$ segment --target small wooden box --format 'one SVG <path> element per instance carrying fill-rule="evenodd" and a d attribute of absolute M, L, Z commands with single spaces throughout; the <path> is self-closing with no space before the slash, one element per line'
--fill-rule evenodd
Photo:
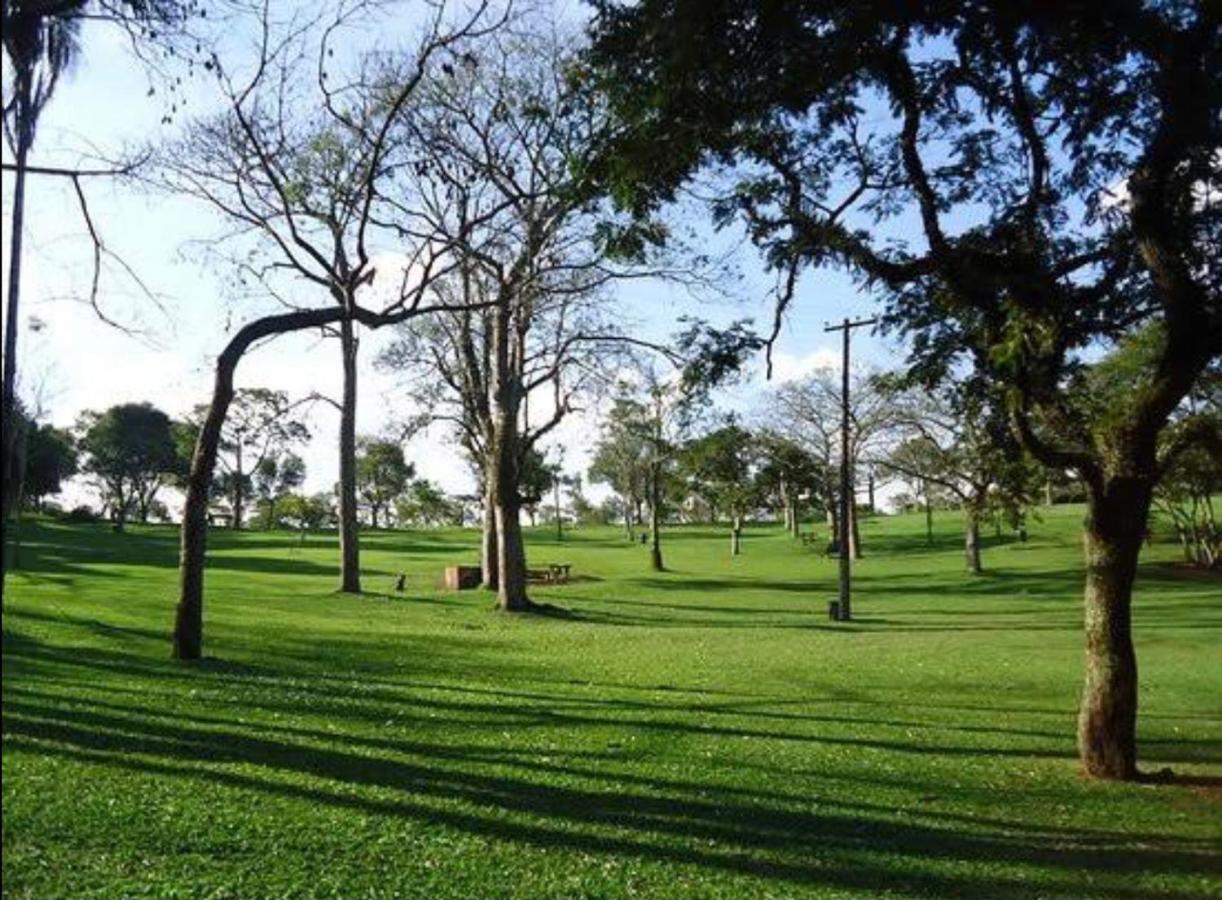
<path fill-rule="evenodd" d="M 445 569 L 444 583 L 447 590 L 464 590 L 478 587 L 482 580 L 482 569 L 478 566 L 452 566 Z"/>

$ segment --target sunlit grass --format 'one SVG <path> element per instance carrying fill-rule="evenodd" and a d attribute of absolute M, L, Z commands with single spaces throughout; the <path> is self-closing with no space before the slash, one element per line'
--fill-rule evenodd
<path fill-rule="evenodd" d="M 748 529 L 742 557 L 730 558 L 724 528 L 690 527 L 667 534 L 667 573 L 648 572 L 647 550 L 610 529 L 580 529 L 558 544 L 549 528 L 531 532 L 530 563 L 572 562 L 574 582 L 533 592 L 570 615 L 518 618 L 495 614 L 484 592 L 447 593 L 437 587 L 443 565 L 476 561 L 476 534 L 457 531 L 366 534 L 364 597 L 337 595 L 334 536 L 214 532 L 207 585 L 205 662 L 187 667 L 169 660 L 177 532 L 29 522 L 6 598 L 4 660 L 4 895 L 15 897 L 523 897 L 966 896 L 1182 898 L 1220 895 L 1222 816 L 1222 582 L 1174 567 L 1175 547 L 1157 544 L 1146 553 L 1135 611 L 1141 670 L 1141 759 L 1146 770 L 1173 767 L 1179 781 L 1156 786 L 1091 783 L 1077 773 L 1072 732 L 1081 665 L 1080 508 L 1051 510 L 1026 543 L 994 538 L 985 547 L 985 576 L 963 574 L 956 516 L 940 517 L 932 549 L 919 519 L 875 519 L 865 525 L 866 559 L 857 565 L 856 623 L 828 622 L 836 565 L 770 527 Z M 408 591 L 391 590 L 397 572 L 408 573 Z"/>

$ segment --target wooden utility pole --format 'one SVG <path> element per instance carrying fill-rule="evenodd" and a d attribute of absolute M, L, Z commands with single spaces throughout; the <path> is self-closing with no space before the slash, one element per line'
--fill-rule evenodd
<path fill-rule="evenodd" d="M 837 620 L 848 622 L 851 618 L 850 528 L 854 509 L 853 482 L 850 457 L 850 406 L 849 402 L 850 384 L 849 378 L 850 364 L 850 336 L 852 329 L 877 323 L 877 318 L 864 319 L 853 321 L 846 317 L 840 325 L 826 325 L 824 332 L 842 331 L 842 401 L 839 535 L 839 602 L 837 608 Z"/>

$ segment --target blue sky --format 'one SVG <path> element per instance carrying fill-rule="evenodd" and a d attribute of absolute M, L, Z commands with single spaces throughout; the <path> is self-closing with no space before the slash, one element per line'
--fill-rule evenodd
<path fill-rule="evenodd" d="M 212 359 L 235 329 L 267 307 L 226 297 L 221 275 L 200 263 L 192 243 L 216 234 L 222 224 L 201 207 L 100 178 L 84 185 L 103 239 L 158 297 L 153 302 L 113 263 L 105 269 L 100 300 L 107 315 L 139 331 L 132 335 L 106 325 L 82 302 L 89 289 L 91 250 L 71 187 L 59 180 L 33 177 L 29 180 L 22 297 L 21 388 L 57 424 L 69 426 L 84 409 L 100 409 L 119 402 L 148 400 L 178 417 L 208 398 Z M 45 164 L 85 164 L 92 155 L 114 157 L 127 148 L 175 135 L 179 123 L 161 124 L 167 102 L 160 87 L 149 97 L 150 79 L 115 28 L 86 22 L 81 63 L 60 88 L 42 122 L 32 161 Z M 614 301 L 637 333 L 660 339 L 676 330 L 679 315 L 696 315 L 721 324 L 741 317 L 770 322 L 772 281 L 748 245 L 736 258 L 744 277 L 731 299 L 699 302 L 671 285 L 628 283 L 614 289 Z M 776 349 L 776 378 L 783 378 L 838 359 L 838 339 L 822 331 L 825 321 L 871 314 L 876 308 L 842 272 L 807 272 Z M 239 366 L 238 386 L 279 388 L 297 397 L 311 392 L 338 395 L 340 368 L 338 346 L 313 335 L 287 336 L 256 350 Z M 391 379 L 373 370 L 372 360 L 389 335 L 364 335 L 358 420 L 361 433 L 378 433 L 394 418 L 411 414 Z M 407 451 L 421 474 L 456 492 L 470 487 L 466 468 L 449 449 L 447 435 L 441 429 L 416 439 Z M 309 490 L 328 490 L 336 479 L 336 417 L 329 406 L 317 405 L 313 417 L 314 438 L 305 453 Z M 574 418 L 555 433 L 555 442 L 566 446 L 566 467 L 582 471 L 596 420 L 588 413 Z M 854 357 L 867 365 L 895 365 L 897 348 L 861 330 L 854 337 Z M 198 112 L 218 102 L 212 80 L 200 79 L 183 90 L 188 112 Z M 764 386 L 761 371 L 723 400 L 728 407 L 748 410 Z M 11 185 L 5 177 L 3 235 L 6 256 L 9 238 Z M 701 209 L 687 213 L 694 228 L 707 233 Z"/>

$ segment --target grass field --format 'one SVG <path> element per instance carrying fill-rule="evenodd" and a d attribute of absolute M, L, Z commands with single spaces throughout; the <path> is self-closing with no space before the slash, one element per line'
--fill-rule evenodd
<path fill-rule="evenodd" d="M 983 577 L 963 574 L 956 515 L 941 517 L 932 549 L 917 517 L 868 521 L 853 624 L 827 622 L 836 565 L 772 529 L 748 529 L 742 558 L 729 559 L 724 531 L 691 526 L 667 534 L 668 574 L 648 573 L 646 551 L 610 529 L 576 531 L 560 546 L 545 528 L 530 534 L 531 563 L 572 562 L 578 580 L 534 595 L 571 611 L 571 617 L 503 617 L 480 591 L 449 594 L 434 586 L 444 564 L 475 560 L 474 532 L 369 533 L 364 539 L 366 596 L 336 596 L 334 536 L 212 533 L 203 664 L 180 666 L 168 658 L 177 559 L 175 529 L 25 524 L 20 571 L 10 576 L 4 619 L 3 892 L 10 897 L 891 897 L 1222 897 L 1222 582 L 1178 568 L 1173 545 L 1155 545 L 1144 562 L 1134 611 L 1141 673 L 1140 757 L 1146 770 L 1173 767 L 1174 784 L 1091 783 L 1078 775 L 1072 735 L 1081 670 L 1080 507 L 1047 511 L 1027 543 L 989 540 Z M 407 593 L 390 592 L 397 571 L 409 572 Z"/>

